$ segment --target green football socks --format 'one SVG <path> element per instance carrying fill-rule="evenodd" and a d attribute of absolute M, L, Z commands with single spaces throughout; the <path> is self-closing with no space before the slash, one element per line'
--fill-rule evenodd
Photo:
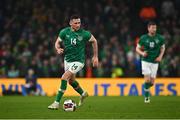
<path fill-rule="evenodd" d="M 67 81 L 65 80 L 61 80 L 61 85 L 59 89 L 55 100 L 56 102 L 60 102 L 61 99 L 67 87 Z"/>
<path fill-rule="evenodd" d="M 70 84 L 74 89 L 75 90 L 76 90 L 81 96 L 83 92 L 84 92 L 82 88 L 80 87 L 78 82 L 75 80 L 71 83 Z"/>
<path fill-rule="evenodd" d="M 151 85 L 149 84 L 151 83 L 146 83 L 146 81 L 144 85 L 145 97 L 149 97 L 150 96 L 149 89 Z"/>

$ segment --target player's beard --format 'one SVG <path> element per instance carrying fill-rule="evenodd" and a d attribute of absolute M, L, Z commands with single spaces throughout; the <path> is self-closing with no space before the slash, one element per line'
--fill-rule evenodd
<path fill-rule="evenodd" d="M 75 31 L 77 31 L 81 28 L 79 27 L 77 27 L 76 26 Z"/>
<path fill-rule="evenodd" d="M 153 31 L 149 32 L 150 35 L 153 36 L 156 34 L 156 31 Z"/>
<path fill-rule="evenodd" d="M 75 31 L 77 31 L 81 28 L 79 27 L 73 27 L 71 28 Z"/>

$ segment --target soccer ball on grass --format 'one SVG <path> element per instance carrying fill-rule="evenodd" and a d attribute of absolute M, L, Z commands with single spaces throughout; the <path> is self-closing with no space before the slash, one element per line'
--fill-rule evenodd
<path fill-rule="evenodd" d="M 76 105 L 76 104 L 73 100 L 69 99 L 67 100 L 65 100 L 63 106 L 64 111 L 70 112 L 75 111 L 77 106 Z"/>

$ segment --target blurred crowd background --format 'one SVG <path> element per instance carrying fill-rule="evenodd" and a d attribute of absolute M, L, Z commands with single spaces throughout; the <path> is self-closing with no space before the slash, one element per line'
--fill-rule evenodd
<path fill-rule="evenodd" d="M 72 14 L 77 13 L 82 16 L 82 27 L 91 32 L 96 38 L 98 40 L 100 65 L 98 69 L 92 67 L 91 59 L 92 55 L 92 49 L 91 44 L 87 44 L 86 55 L 86 64 L 83 70 L 77 74 L 80 77 L 141 77 L 141 69 L 140 56 L 136 54 L 135 50 L 136 44 L 142 34 L 147 33 L 146 23 L 150 20 L 152 20 L 156 22 L 158 26 L 158 33 L 162 34 L 165 38 L 166 47 L 166 51 L 158 71 L 158 76 L 163 77 L 180 77 L 180 12 L 178 7 L 180 6 L 180 0 L 103 0 L 28 0 L 1 0 L 0 3 L 0 77 L 6 77 L 10 78 L 17 77 L 25 77 L 29 68 L 34 69 L 34 70 L 38 77 L 60 77 L 64 71 L 63 56 L 57 55 L 54 47 L 54 43 L 60 30 L 68 25 L 69 18 Z"/>

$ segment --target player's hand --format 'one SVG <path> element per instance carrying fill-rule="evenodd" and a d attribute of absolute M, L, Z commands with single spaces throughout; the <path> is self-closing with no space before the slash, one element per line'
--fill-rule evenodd
<path fill-rule="evenodd" d="M 147 52 L 143 52 L 143 55 L 141 56 L 146 57 L 148 56 Z"/>
<path fill-rule="evenodd" d="M 60 48 L 56 48 L 56 50 L 58 54 L 62 54 L 64 51 L 64 49 Z"/>
<path fill-rule="evenodd" d="M 154 60 L 157 62 L 160 62 L 162 59 L 162 57 L 158 57 Z"/>
<path fill-rule="evenodd" d="M 93 63 L 93 67 L 98 67 L 99 61 L 98 62 L 98 57 L 93 57 L 92 60 Z"/>

